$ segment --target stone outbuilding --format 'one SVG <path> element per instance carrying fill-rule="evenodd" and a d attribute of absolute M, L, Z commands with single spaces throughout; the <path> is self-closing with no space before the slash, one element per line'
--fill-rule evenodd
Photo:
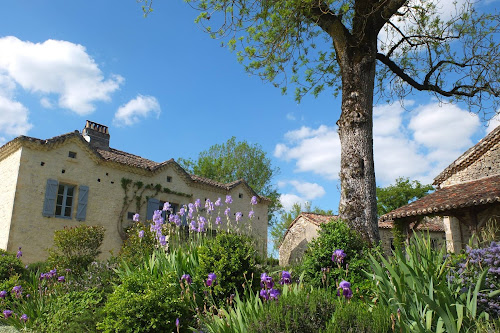
<path fill-rule="evenodd" d="M 169 202 L 174 212 L 178 211 L 182 206 L 201 198 L 202 206 L 207 198 L 214 202 L 221 196 L 223 203 L 226 195 L 232 195 L 230 219 L 234 221 L 236 212 L 241 212 L 244 218 L 238 224 L 241 229 L 250 234 L 256 239 L 258 249 L 264 256 L 267 251 L 268 199 L 257 195 L 243 179 L 226 184 L 189 174 L 172 159 L 159 163 L 109 147 L 110 135 L 106 126 L 88 120 L 82 132 L 77 131 L 57 136 L 47 140 L 20 136 L 0 147 L 0 238 L 0 249 L 15 252 L 21 245 L 23 252 L 23 261 L 28 263 L 47 259 L 46 249 L 52 246 L 55 230 L 82 224 L 103 226 L 106 230 L 103 244 L 101 248 L 104 258 L 112 252 L 117 254 L 124 238 L 124 228 L 131 224 L 134 213 L 139 213 L 142 221 L 151 220 L 154 210 L 162 209 L 164 202 Z M 258 202 L 253 208 L 250 204 L 252 196 L 257 196 Z M 247 217 L 250 210 L 255 212 L 251 222 Z M 225 215 L 222 221 L 225 228 Z"/>
<path fill-rule="evenodd" d="M 442 220 L 446 236 L 446 245 L 448 250 L 452 252 L 458 252 L 464 248 L 473 234 L 477 233 L 489 221 L 495 221 L 500 214 L 500 125 L 458 158 L 440 173 L 434 180 L 436 191 L 416 201 L 385 214 L 380 218 L 380 222 L 391 223 L 398 221 L 404 225 L 409 234 L 428 217 L 434 217 Z"/>

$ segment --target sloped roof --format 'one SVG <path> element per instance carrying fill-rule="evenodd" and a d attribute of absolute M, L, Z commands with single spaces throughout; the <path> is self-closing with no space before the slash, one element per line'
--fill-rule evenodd
<path fill-rule="evenodd" d="M 110 147 L 109 150 L 97 149 L 84 139 L 80 132 L 76 131 L 60 135 L 46 140 L 25 136 L 20 136 L 8 142 L 0 147 L 0 159 L 5 155 L 9 155 L 16 146 L 25 143 L 30 143 L 44 147 L 50 147 L 55 144 L 62 143 L 72 138 L 77 138 L 101 160 L 108 161 L 141 169 L 153 172 L 167 165 L 172 165 L 181 172 L 186 180 L 196 183 L 207 185 L 229 191 L 233 188 L 241 184 L 245 185 L 253 195 L 257 196 L 261 200 L 270 202 L 270 199 L 259 195 L 242 179 L 225 184 L 206 178 L 189 174 L 173 159 L 158 163 L 140 156 L 132 154 L 119 150 Z"/>
<path fill-rule="evenodd" d="M 467 207 L 476 206 L 500 202 L 500 175 L 496 175 L 454 185 L 442 188 L 415 201 L 409 204 L 392 211 L 382 216 L 379 221 L 385 221 L 414 216 L 421 216 L 437 214 L 444 215 L 444 213 L 454 210 Z"/>
<path fill-rule="evenodd" d="M 477 144 L 470 148 L 453 162 L 446 168 L 436 177 L 434 179 L 433 185 L 439 185 L 447 179 L 452 175 L 464 169 L 481 157 L 481 156 L 495 145 L 500 142 L 500 126 L 497 127 L 477 143 Z"/>
<path fill-rule="evenodd" d="M 317 226 L 319 226 L 322 224 L 327 223 L 333 219 L 337 219 L 339 217 L 336 215 L 326 215 L 308 212 L 301 212 L 291 223 L 285 233 L 281 241 L 280 247 L 284 240 L 285 240 L 288 233 L 301 217 L 302 217 L 306 220 L 305 221 L 313 224 Z"/>
<path fill-rule="evenodd" d="M 423 223 L 418 224 L 416 230 L 421 231 L 429 231 L 444 232 L 444 227 L 443 222 L 441 218 L 436 219 L 434 218 L 428 218 L 421 222 Z M 394 228 L 393 221 L 380 221 L 379 220 L 378 225 L 380 229 L 390 229 Z M 414 224 L 413 224 L 409 226 L 412 230 Z"/>

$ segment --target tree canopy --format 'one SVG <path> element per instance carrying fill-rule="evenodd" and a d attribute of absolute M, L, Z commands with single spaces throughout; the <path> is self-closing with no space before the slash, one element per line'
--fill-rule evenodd
<path fill-rule="evenodd" d="M 178 163 L 189 172 L 194 174 L 224 183 L 229 183 L 240 179 L 244 179 L 252 189 L 260 195 L 268 197 L 273 202 L 269 208 L 269 224 L 273 223 L 272 217 L 275 211 L 281 207 L 279 200 L 279 193 L 272 182 L 273 178 L 279 173 L 279 168 L 273 167 L 270 159 L 259 144 L 250 144 L 245 141 L 236 141 L 236 137 L 231 137 L 226 143 L 212 145 L 208 150 L 199 153 L 197 160 L 179 158 Z"/>
<path fill-rule="evenodd" d="M 393 210 L 403 206 L 424 196 L 434 189 L 431 185 L 426 185 L 422 184 L 417 180 L 410 181 L 409 178 L 400 177 L 395 180 L 395 184 L 384 187 L 377 187 L 377 210 L 379 217 Z"/>
<path fill-rule="evenodd" d="M 467 103 L 472 110 L 497 110 L 500 103 L 500 56 L 499 33 L 500 15 L 496 12 L 477 9 L 486 2 L 470 0 L 455 1 L 454 6 L 443 12 L 438 6 L 446 2 L 427 0 L 186 0 L 190 5 L 199 11 L 196 21 L 214 38 L 219 38 L 232 50 L 236 50 L 238 59 L 246 69 L 286 91 L 289 84 L 296 85 L 296 99 L 309 92 L 316 95 L 326 89 L 336 94 L 342 92 L 341 114 L 337 122 L 341 148 L 341 194 L 338 216 L 372 242 L 378 242 L 375 172 L 373 158 L 373 105 L 376 86 L 379 98 L 385 94 L 398 96 L 402 99 L 413 91 L 427 91 L 438 97 Z M 152 0 L 144 0 L 147 12 Z"/>

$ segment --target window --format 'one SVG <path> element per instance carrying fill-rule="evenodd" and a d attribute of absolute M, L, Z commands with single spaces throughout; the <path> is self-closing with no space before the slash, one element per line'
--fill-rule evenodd
<path fill-rule="evenodd" d="M 77 154 L 76 152 L 70 151 L 69 152 L 68 157 L 71 158 L 76 158 Z"/>
<path fill-rule="evenodd" d="M 241 193 L 239 193 L 239 198 L 243 198 L 243 194 Z"/>
<path fill-rule="evenodd" d="M 58 188 L 58 191 L 56 203 L 55 216 L 58 217 L 71 218 L 73 203 L 75 186 L 70 185 L 66 185 L 60 184 Z"/>
<path fill-rule="evenodd" d="M 73 207 L 76 206 L 76 220 L 85 222 L 86 216 L 89 188 L 88 186 L 80 185 L 79 186 L 66 184 L 60 184 L 56 179 L 48 179 L 47 182 L 42 215 L 46 217 L 55 217 L 71 219 L 72 217 Z M 78 186 L 78 194 L 76 192 Z"/>
<path fill-rule="evenodd" d="M 167 182 L 170 182 L 168 183 L 172 182 L 172 177 L 171 176 L 167 176 Z"/>

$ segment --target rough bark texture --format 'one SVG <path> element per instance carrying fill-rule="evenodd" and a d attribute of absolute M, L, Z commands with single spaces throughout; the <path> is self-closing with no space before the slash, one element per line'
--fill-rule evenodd
<path fill-rule="evenodd" d="M 376 50 L 376 34 L 374 38 L 366 36 L 345 48 L 338 59 L 342 73 L 342 99 L 341 116 L 337 123 L 339 128 L 339 135 L 341 143 L 341 170 L 340 174 L 341 186 L 341 195 L 339 207 L 339 216 L 353 228 L 360 232 L 362 236 L 373 244 L 378 243 L 380 239 L 377 224 L 376 189 L 373 153 L 373 97 L 375 74 Z"/>

